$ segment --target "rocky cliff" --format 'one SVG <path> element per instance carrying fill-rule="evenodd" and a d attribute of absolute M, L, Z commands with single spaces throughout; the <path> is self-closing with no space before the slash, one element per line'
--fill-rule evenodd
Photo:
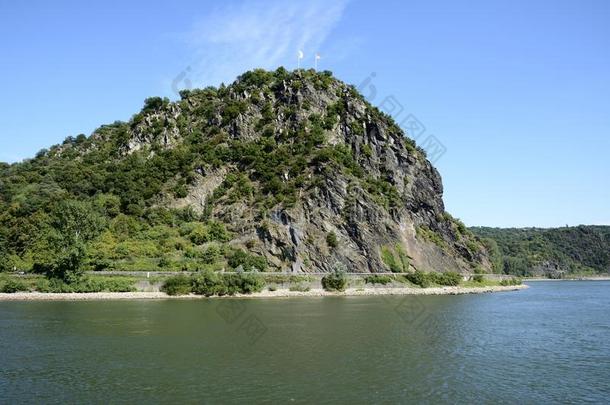
<path fill-rule="evenodd" d="M 251 255 L 264 258 L 269 270 L 291 270 L 297 272 L 326 272 L 341 263 L 354 272 L 450 271 L 491 270 L 487 252 L 478 239 L 461 223 L 445 212 L 442 197 L 443 189 L 440 176 L 425 155 L 390 118 L 371 105 L 352 87 L 336 79 L 328 72 L 301 71 L 289 72 L 281 68 L 274 72 L 258 70 L 245 73 L 230 85 L 182 92 L 179 102 L 158 98 L 146 99 L 145 108 L 128 122 L 101 127 L 89 138 L 72 138 L 24 164 L 38 173 L 42 161 L 52 175 L 70 165 L 89 168 L 90 176 L 75 174 L 75 182 L 85 182 L 84 186 L 64 185 L 65 177 L 53 181 L 81 199 L 95 199 L 102 195 L 117 199 L 116 213 L 110 215 L 108 228 L 111 232 L 117 217 L 150 219 L 151 212 L 188 210 L 195 222 L 222 224 L 228 236 L 222 241 L 234 250 L 246 251 Z M 219 240 L 203 237 L 200 242 L 187 237 L 195 251 Z M 26 168 L 15 165 L 4 168 L 3 176 L 14 176 Z M 15 197 L 15 187 L 4 188 L 5 205 Z M 101 171 L 97 184 L 90 178 Z"/>

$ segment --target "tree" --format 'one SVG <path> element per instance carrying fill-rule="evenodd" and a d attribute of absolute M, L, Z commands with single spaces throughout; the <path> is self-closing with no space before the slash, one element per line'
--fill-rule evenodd
<path fill-rule="evenodd" d="M 502 273 L 504 264 L 502 254 L 496 241 L 490 238 L 482 238 L 481 241 L 485 247 L 489 255 L 493 270 L 494 273 Z"/>
<path fill-rule="evenodd" d="M 346 266 L 341 263 L 337 262 L 333 267 L 332 272 L 324 276 L 321 281 L 324 289 L 328 291 L 345 291 L 348 282 L 346 274 Z"/>
<path fill-rule="evenodd" d="M 1 233 L 0 234 L 0 272 L 11 270 L 9 268 L 9 264 L 8 249 L 5 236 Z"/>
<path fill-rule="evenodd" d="M 83 275 L 82 265 L 86 255 L 86 243 L 99 235 L 104 225 L 103 217 L 93 209 L 92 204 L 74 200 L 66 200 L 59 203 L 52 212 L 50 225 L 45 234 L 41 236 L 39 247 L 36 251 L 35 255 L 34 270 L 46 273 L 48 277 L 61 279 L 69 283 L 76 281 Z"/>
<path fill-rule="evenodd" d="M 97 194 L 94 200 L 94 204 L 97 209 L 102 212 L 107 216 L 111 218 L 117 217 L 120 213 L 120 206 L 121 202 L 119 197 L 111 194 Z"/>
<path fill-rule="evenodd" d="M 169 104 L 169 99 L 165 98 L 157 97 L 150 97 L 145 99 L 144 104 L 142 111 L 143 112 L 157 111 L 166 105 Z"/>

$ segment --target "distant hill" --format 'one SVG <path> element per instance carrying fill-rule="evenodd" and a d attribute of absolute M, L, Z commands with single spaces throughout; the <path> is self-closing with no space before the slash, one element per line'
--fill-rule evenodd
<path fill-rule="evenodd" d="M 483 240 L 492 254 L 495 269 L 503 273 L 525 276 L 545 276 L 557 278 L 563 275 L 576 273 L 585 274 L 610 273 L 610 226 L 579 226 L 571 227 L 546 229 L 534 228 L 510 228 L 506 229 L 483 227 L 474 227 L 469 229 Z"/>
<path fill-rule="evenodd" d="M 289 72 L 282 68 L 272 72 L 257 70 L 245 73 L 229 86 L 182 91 L 178 102 L 156 97 L 146 99 L 144 108 L 129 121 L 100 126 L 91 136 L 78 135 L 38 153 L 35 158 L 14 165 L 0 164 L 0 268 L 50 272 L 60 269 L 119 270 L 173 270 L 222 269 L 316 271 L 329 271 L 339 264 L 355 272 L 426 270 L 468 272 L 474 270 L 491 271 L 486 250 L 476 237 L 443 209 L 441 177 L 420 148 L 386 115 L 368 103 L 353 87 L 334 78 L 331 73 L 306 70 Z"/>

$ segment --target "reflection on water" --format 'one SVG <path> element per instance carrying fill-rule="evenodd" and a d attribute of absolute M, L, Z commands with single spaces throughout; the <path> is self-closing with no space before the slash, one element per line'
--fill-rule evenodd
<path fill-rule="evenodd" d="M 4 402 L 165 402 L 169 401 L 238 402 L 244 401 L 345 402 L 402 402 L 406 401 L 463 402 L 474 400 L 489 402 L 607 401 L 610 366 L 610 282 L 534 282 L 528 291 L 464 296 L 388 297 L 332 297 L 242 300 L 54 302 L 0 302 L 0 391 Z"/>

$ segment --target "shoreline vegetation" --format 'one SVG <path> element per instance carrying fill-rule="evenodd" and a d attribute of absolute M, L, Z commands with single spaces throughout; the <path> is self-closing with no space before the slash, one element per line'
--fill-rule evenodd
<path fill-rule="evenodd" d="M 525 288 L 519 279 L 514 278 L 499 280 L 485 279 L 481 274 L 465 278 L 457 273 L 430 273 L 416 272 L 400 274 L 350 274 L 340 271 L 336 271 L 323 275 L 264 273 L 248 272 L 232 273 L 208 272 L 147 277 L 115 275 L 111 276 L 88 275 L 75 282 L 71 283 L 38 275 L 18 275 L 0 274 L 0 300 L 83 300 L 118 299 L 160 299 L 172 297 L 190 298 L 197 297 L 259 297 L 263 298 L 284 297 L 325 296 L 404 295 L 414 295 L 465 294 L 515 290 Z"/>
<path fill-rule="evenodd" d="M 110 292 L 88 293 L 44 293 L 36 292 L 0 293 L 0 301 L 83 301 L 106 300 L 146 300 L 169 299 L 202 299 L 211 298 L 215 299 L 230 298 L 279 298 L 302 297 L 354 296 L 409 295 L 456 295 L 514 291 L 529 288 L 524 284 L 511 286 L 445 287 L 413 288 L 412 287 L 390 288 L 349 288 L 342 292 L 334 291 L 327 291 L 323 289 L 311 289 L 307 291 L 296 291 L 288 289 L 279 289 L 274 291 L 266 290 L 256 293 L 206 297 L 202 295 L 191 294 L 185 295 L 172 295 L 162 292 Z"/>

